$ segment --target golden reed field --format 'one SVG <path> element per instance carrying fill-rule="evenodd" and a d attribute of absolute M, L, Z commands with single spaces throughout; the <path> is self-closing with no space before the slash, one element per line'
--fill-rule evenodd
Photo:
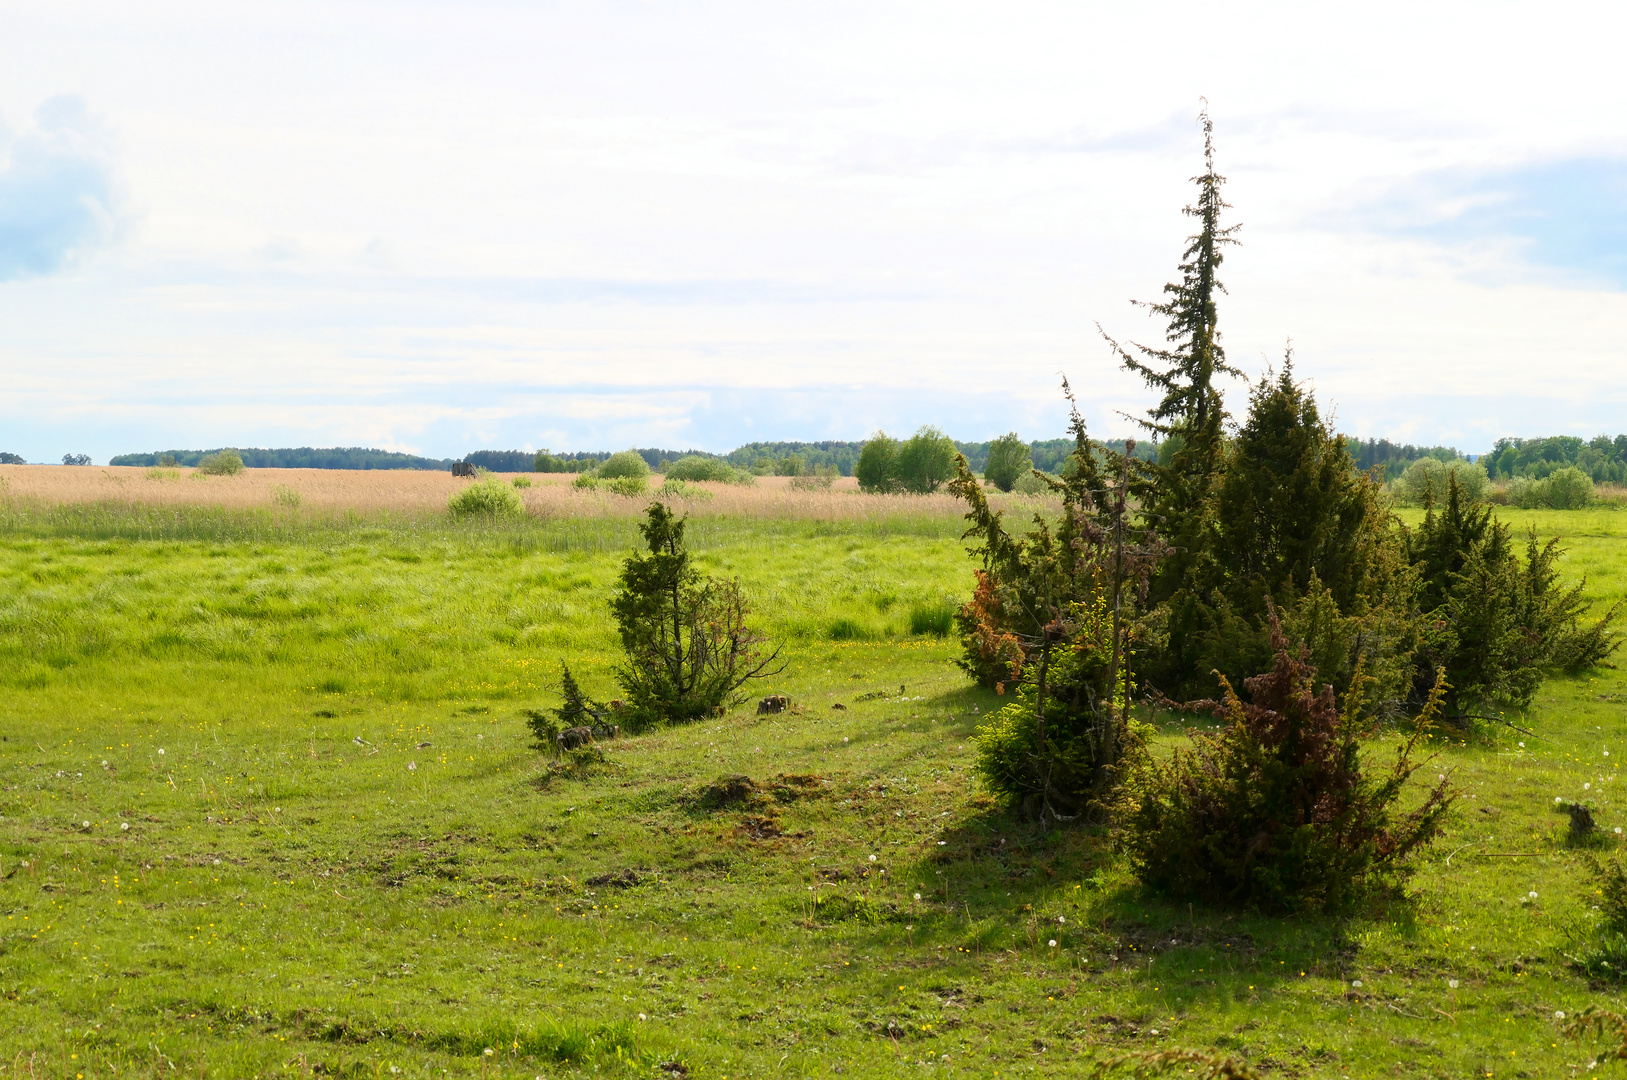
<path fill-rule="evenodd" d="M 234 476 L 212 476 L 189 468 L 0 465 L 0 499 L 45 505 L 116 503 L 147 506 L 207 506 L 295 510 L 317 516 L 343 512 L 411 516 L 444 513 L 451 496 L 472 481 L 442 471 L 249 468 Z M 828 490 L 798 490 L 787 477 L 759 477 L 754 485 L 688 484 L 685 488 L 705 492 L 700 498 L 669 498 L 697 516 L 827 519 L 875 518 L 898 514 L 961 515 L 965 506 L 949 495 L 861 495 L 853 477 L 838 477 Z M 491 474 L 506 482 L 523 475 L 533 486 L 517 490 L 528 513 L 536 518 L 634 516 L 642 513 L 649 500 L 572 487 L 572 474 Z M 1014 506 L 1036 505 L 1045 500 L 992 494 L 996 502 Z M 662 477 L 652 476 L 650 492 L 660 488 Z"/>

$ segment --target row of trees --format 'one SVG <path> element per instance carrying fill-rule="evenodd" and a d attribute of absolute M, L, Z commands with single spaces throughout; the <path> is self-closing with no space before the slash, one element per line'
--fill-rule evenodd
<path fill-rule="evenodd" d="M 1418 765 L 1406 740 L 1392 769 L 1371 775 L 1363 765 L 1362 737 L 1382 721 L 1412 717 L 1415 731 L 1435 721 L 1468 725 L 1500 705 L 1528 703 L 1543 676 L 1596 664 L 1617 646 L 1610 629 L 1618 608 L 1590 621 L 1582 584 L 1562 585 L 1557 575 L 1558 541 L 1521 543 L 1447 474 L 1445 490 L 1428 495 L 1422 525 L 1407 529 L 1389 509 L 1375 477 L 1354 470 L 1345 441 L 1328 427 L 1311 392 L 1295 378 L 1292 354 L 1250 390 L 1247 414 L 1234 422 L 1217 383 L 1238 371 L 1227 361 L 1218 330 L 1219 269 L 1238 227 L 1223 224 L 1224 203 L 1205 116 L 1206 166 L 1188 214 L 1199 222 L 1174 280 L 1147 310 L 1164 320 L 1166 341 L 1156 347 L 1107 339 L 1120 361 L 1159 395 L 1143 424 L 1163 445 L 1157 462 L 1140 461 L 1133 445 L 1105 462 L 1073 409 L 1074 451 L 1064 474 L 1048 483 L 1061 499 L 1061 517 L 1012 532 L 964 461 L 951 488 L 967 502 L 973 553 L 980 561 L 975 592 L 957 616 L 967 672 L 1015 699 L 979 733 L 980 769 L 992 788 L 1034 816 L 1116 818 L 1146 880 L 1190 896 L 1287 908 L 1339 904 L 1373 871 L 1398 863 L 1433 835 L 1452 796 L 1442 782 L 1401 814 L 1400 793 Z M 1139 693 L 1183 710 L 1214 712 L 1222 726 L 1163 764 L 1147 759 L 1129 704 Z"/>
<path fill-rule="evenodd" d="M 1613 437 L 1601 435 L 1585 442 L 1581 438 L 1561 436 L 1528 439 L 1506 438 L 1498 440 L 1493 449 L 1483 460 L 1489 475 L 1498 478 L 1522 477 L 1539 480 L 1567 467 L 1576 468 L 1597 483 L 1627 484 L 1627 433 Z"/>

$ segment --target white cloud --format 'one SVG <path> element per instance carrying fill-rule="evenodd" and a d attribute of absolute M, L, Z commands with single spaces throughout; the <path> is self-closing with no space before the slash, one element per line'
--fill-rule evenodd
<path fill-rule="evenodd" d="M 78 256 L 113 241 L 119 229 L 120 201 L 115 178 L 112 138 L 87 112 L 83 101 L 75 97 L 54 97 L 38 107 L 32 124 L 10 139 L 0 127 L 0 281 L 57 272 Z"/>

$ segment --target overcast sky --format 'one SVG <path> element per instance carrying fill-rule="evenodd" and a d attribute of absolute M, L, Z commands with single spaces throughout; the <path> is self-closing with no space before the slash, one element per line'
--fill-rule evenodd
<path fill-rule="evenodd" d="M 1486 450 L 1498 436 L 1627 431 L 1627 101 L 1613 4 L 1267 4 L 635 3 L 90 3 L 6 1 L 0 22 L 0 448 L 32 459 L 210 446 L 368 445 L 445 457 L 480 448 L 608 449 L 631 445 L 724 450 L 753 439 L 852 439 L 933 424 L 962 439 L 1063 434 L 1058 372 L 1070 376 L 1095 435 L 1124 435 L 1151 395 L 1117 368 L 1097 332 L 1156 342 L 1161 330 L 1127 301 L 1154 298 L 1175 273 L 1202 148 L 1195 117 L 1206 96 L 1243 244 L 1227 257 L 1221 331 L 1232 362 L 1259 373 L 1293 340 L 1297 368 L 1346 432 Z"/>

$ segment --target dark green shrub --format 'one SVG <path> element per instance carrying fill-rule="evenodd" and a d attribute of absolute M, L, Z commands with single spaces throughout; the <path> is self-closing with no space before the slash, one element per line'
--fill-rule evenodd
<path fill-rule="evenodd" d="M 1318 686 L 1303 649 L 1291 651 L 1274 610 L 1270 614 L 1275 667 L 1244 682 L 1251 700 L 1245 705 L 1223 679 L 1225 701 L 1206 703 L 1224 723 L 1219 733 L 1194 733 L 1191 749 L 1141 771 L 1133 794 L 1135 807 L 1125 820 L 1126 842 L 1143 881 L 1176 897 L 1276 911 L 1343 909 L 1378 875 L 1404 872 L 1411 858 L 1435 837 L 1455 797 L 1444 777 L 1412 811 L 1402 812 L 1399 803 L 1413 772 L 1427 763 L 1413 760 L 1414 747 L 1439 708 L 1445 681 L 1440 679 L 1391 768 L 1373 777 L 1364 766 L 1357 707 L 1349 700 L 1342 716 L 1331 685 Z"/>
<path fill-rule="evenodd" d="M 486 477 L 465 487 L 451 496 L 448 506 L 449 513 L 454 517 L 485 517 L 492 518 L 518 515 L 524 511 L 519 497 L 511 486 L 503 483 L 495 477 Z"/>
<path fill-rule="evenodd" d="M 1033 467 L 1030 449 L 1014 431 L 990 442 L 988 460 L 984 472 L 985 479 L 992 483 L 1002 492 L 1010 492 L 1019 479 L 1027 475 Z"/>
<path fill-rule="evenodd" d="M 978 771 L 989 790 L 1030 818 L 1104 817 L 1123 780 L 1126 765 L 1140 756 L 1143 735 L 1128 715 L 1134 684 L 1129 667 L 1137 610 L 1136 598 L 1162 552 L 1156 540 L 1127 527 L 1130 460 L 1117 457 L 1118 481 L 1109 488 L 1098 473 L 1082 419 L 1075 408 L 1071 424 L 1075 438 L 1073 465 L 1057 488 L 1063 511 L 1055 529 L 1039 514 L 1025 536 L 1010 535 L 962 458 L 950 491 L 969 503 L 967 536 L 979 541 L 971 551 L 983 559 L 973 597 L 954 617 L 964 648 L 963 668 L 1003 694 L 1015 682 L 1018 699 L 990 719 L 977 734 Z"/>
<path fill-rule="evenodd" d="M 1419 606 L 1430 622 L 1416 656 L 1418 687 L 1433 667 L 1444 667 L 1450 687 L 1446 700 L 1448 716 L 1460 719 L 1482 701 L 1528 704 L 1544 677 L 1556 670 L 1576 671 L 1597 665 L 1621 644 L 1611 629 L 1623 606 L 1620 601 L 1591 623 L 1581 622 L 1591 605 L 1584 595 L 1585 579 L 1566 588 L 1560 581 L 1555 565 L 1562 552 L 1557 538 L 1540 546 L 1533 530 L 1527 537 L 1525 564 L 1521 564 L 1507 524 L 1494 520 L 1489 508 L 1468 502 L 1449 475 L 1445 505 L 1438 511 L 1432 503 L 1418 529 L 1405 535 L 1407 553 L 1420 576 Z"/>
<path fill-rule="evenodd" d="M 784 669 L 778 648 L 765 652 L 765 639 L 746 625 L 749 607 L 737 581 L 704 577 L 695 569 L 684 539 L 685 519 L 674 516 L 665 505 L 657 501 L 649 506 L 646 521 L 639 526 L 649 552 L 632 554 L 625 560 L 611 608 L 623 641 L 624 661 L 617 671 L 629 700 L 628 722 L 635 727 L 692 721 L 745 699 L 742 689 L 752 679 L 771 677 Z"/>

